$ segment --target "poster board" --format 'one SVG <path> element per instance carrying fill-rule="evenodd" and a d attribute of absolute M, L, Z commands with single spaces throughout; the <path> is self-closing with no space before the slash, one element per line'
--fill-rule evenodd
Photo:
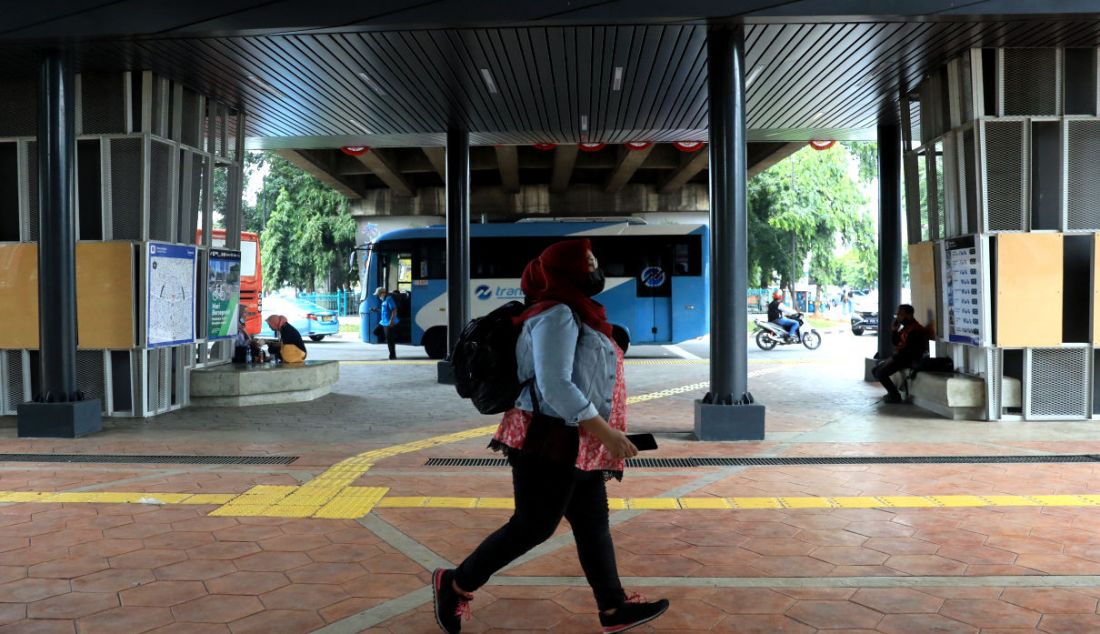
<path fill-rule="evenodd" d="M 239 309 L 241 277 L 241 252 L 222 249 L 211 249 L 209 253 L 207 283 L 208 289 L 206 319 L 208 340 L 226 339 L 235 337 L 237 332 L 237 317 Z"/>
<path fill-rule="evenodd" d="M 150 242 L 147 247 L 145 260 L 146 300 L 145 314 L 146 346 L 150 348 L 162 347 L 194 342 L 195 336 L 196 247 L 162 243 Z"/>
<path fill-rule="evenodd" d="M 977 346 L 982 345 L 983 333 L 982 323 L 984 319 L 983 266 L 979 239 L 973 235 L 944 240 L 943 252 L 944 310 L 946 314 L 944 339 L 951 342 Z"/>
<path fill-rule="evenodd" d="M 997 345 L 1001 347 L 1037 347 L 1060 346 L 1063 341 L 1063 274 L 1064 258 L 1062 233 L 1028 233 L 1024 234 L 1001 234 L 995 237 L 997 242 L 995 270 L 997 295 L 996 326 Z"/>
<path fill-rule="evenodd" d="M 128 349 L 134 347 L 136 328 L 134 265 L 134 245 L 129 242 L 79 242 L 76 249 L 77 279 L 78 342 L 80 349 Z"/>
<path fill-rule="evenodd" d="M 929 328 L 935 328 L 938 322 L 937 305 L 937 291 L 935 271 L 935 254 L 934 243 L 929 242 L 908 245 L 911 300 L 915 310 L 917 320 Z"/>
<path fill-rule="evenodd" d="M 32 243 L 0 243 L 0 321 L 4 326 L 0 331 L 0 349 L 37 349 L 39 333 L 38 312 L 38 288 L 37 245 Z"/>

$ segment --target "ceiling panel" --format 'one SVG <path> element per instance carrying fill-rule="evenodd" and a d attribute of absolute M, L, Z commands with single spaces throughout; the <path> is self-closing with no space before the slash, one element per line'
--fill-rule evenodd
<path fill-rule="evenodd" d="M 705 26 L 688 23 L 377 31 L 212 37 L 154 37 L 84 42 L 72 46 L 79 68 L 91 70 L 153 70 L 246 110 L 252 146 L 313 148 L 347 144 L 410 146 L 442 144 L 442 132 L 451 124 L 469 126 L 475 143 L 609 142 L 705 139 L 707 110 Z M 753 24 L 746 27 L 749 135 L 752 140 L 803 140 L 811 138 L 871 138 L 876 121 L 894 119 L 898 94 L 915 86 L 924 74 L 973 46 L 1100 46 L 1100 21 L 1084 19 L 1044 20 L 1004 19 L 997 21 L 907 21 Z M 35 49 L 25 44 L 0 45 L 0 77 L 34 77 Z M 252 6 L 246 2 L 233 2 L 226 9 Z"/>

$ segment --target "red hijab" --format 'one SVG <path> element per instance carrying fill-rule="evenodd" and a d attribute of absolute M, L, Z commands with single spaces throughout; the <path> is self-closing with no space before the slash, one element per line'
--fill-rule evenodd
<path fill-rule="evenodd" d="M 578 316 L 582 322 L 609 337 L 612 333 L 612 327 L 607 321 L 605 308 L 582 292 L 589 275 L 587 255 L 591 250 L 591 242 L 585 238 L 558 242 L 545 249 L 539 257 L 528 263 L 521 278 L 521 287 L 530 305 L 516 320 L 517 325 L 559 303 L 568 305 Z"/>

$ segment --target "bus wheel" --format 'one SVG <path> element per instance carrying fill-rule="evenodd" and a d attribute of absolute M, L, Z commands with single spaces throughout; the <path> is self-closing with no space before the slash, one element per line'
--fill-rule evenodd
<path fill-rule="evenodd" d="M 325 337 L 325 335 L 311 335 L 308 337 L 312 340 L 310 341 L 318 342 L 322 341 Z"/>
<path fill-rule="evenodd" d="M 422 344 L 429 358 L 434 359 L 442 359 L 446 357 L 447 353 L 447 329 L 443 326 L 437 326 L 428 329 L 425 333 L 422 339 Z"/>

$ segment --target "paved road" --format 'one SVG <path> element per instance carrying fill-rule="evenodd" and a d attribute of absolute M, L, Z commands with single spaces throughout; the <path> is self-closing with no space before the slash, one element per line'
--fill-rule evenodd
<path fill-rule="evenodd" d="M 853 336 L 849 330 L 824 334 L 822 346 L 817 351 L 810 351 L 799 345 L 781 346 L 771 351 L 762 351 L 749 339 L 748 357 L 759 362 L 771 359 L 788 361 L 795 360 L 849 359 L 855 356 L 869 356 L 874 353 L 875 339 L 874 335 Z M 355 333 L 342 333 L 335 337 L 330 337 L 321 342 L 307 344 L 311 359 L 327 359 L 349 361 L 384 360 L 387 355 L 385 345 L 363 344 Z M 705 337 L 681 343 L 677 346 L 641 345 L 632 347 L 627 356 L 641 358 L 662 358 L 697 357 L 703 359 L 710 358 L 709 338 Z M 398 346 L 399 359 L 429 361 L 423 350 L 417 346 Z"/>

